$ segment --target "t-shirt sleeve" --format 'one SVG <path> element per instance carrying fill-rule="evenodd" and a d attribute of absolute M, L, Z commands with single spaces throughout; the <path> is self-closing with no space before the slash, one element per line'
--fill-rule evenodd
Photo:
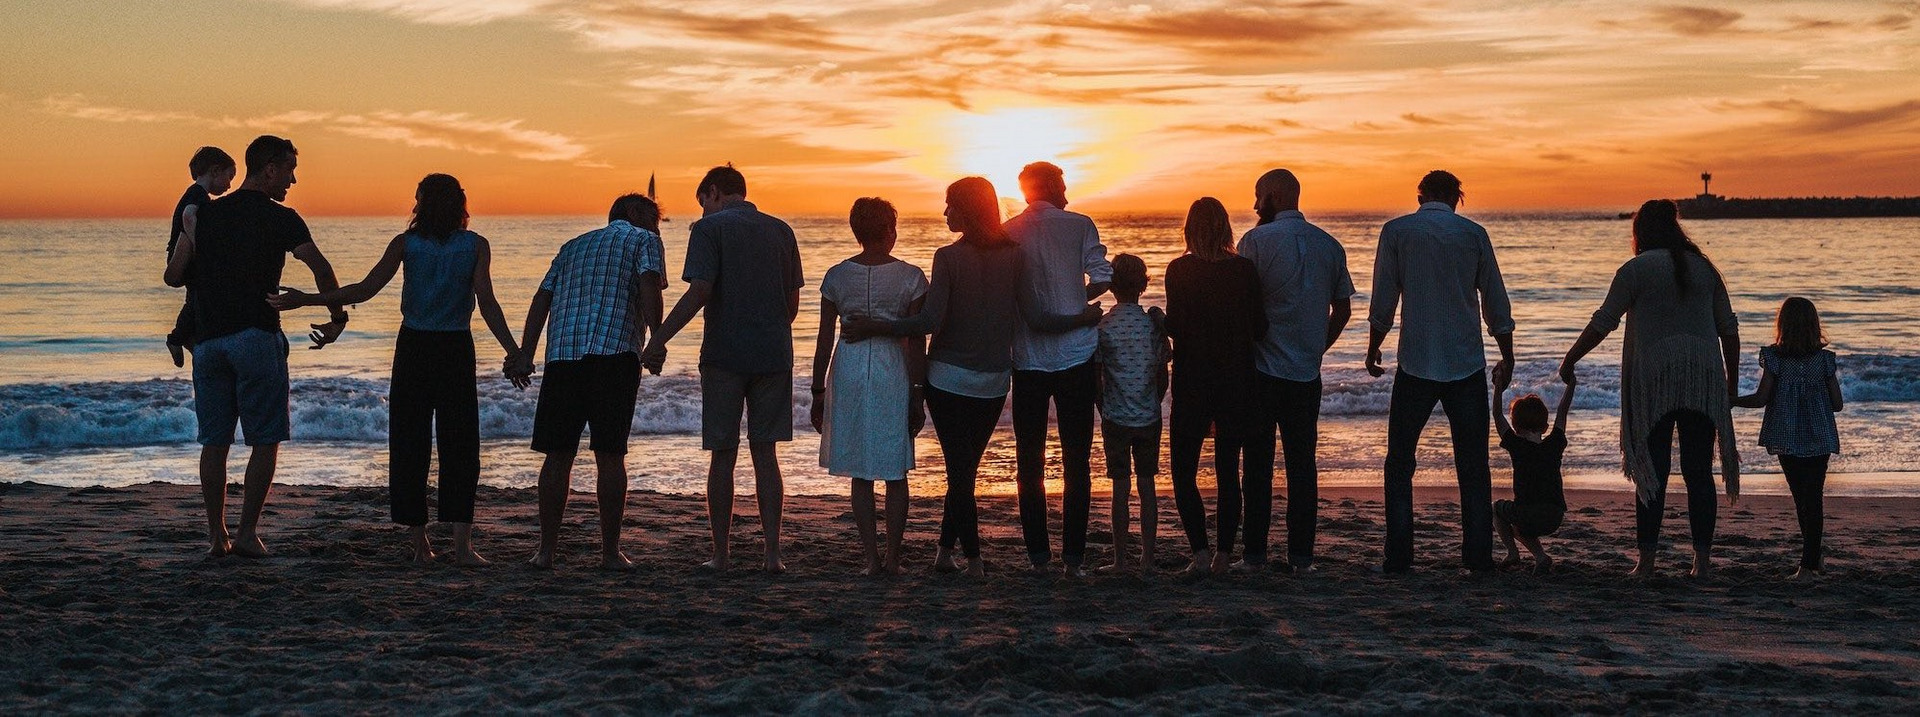
<path fill-rule="evenodd" d="M 290 252 L 302 245 L 312 243 L 314 241 L 309 228 L 303 218 L 289 210 L 287 214 L 286 225 L 282 234 L 283 243 L 282 252 Z"/>
<path fill-rule="evenodd" d="M 819 289 L 822 299 L 837 305 L 842 304 L 836 288 L 838 284 L 837 277 L 840 269 L 838 264 L 826 271 L 820 284 Z"/>
<path fill-rule="evenodd" d="M 1764 370 L 1777 374 L 1779 371 L 1779 367 L 1776 353 L 1773 346 L 1764 346 L 1759 349 L 1759 363 Z"/>
<path fill-rule="evenodd" d="M 693 225 L 690 232 L 687 254 L 684 262 L 682 280 L 687 282 L 698 281 L 712 282 L 716 280 L 720 262 L 718 242 L 704 222 L 698 222 Z"/>
<path fill-rule="evenodd" d="M 1563 453 L 1568 446 L 1568 440 L 1563 430 L 1553 432 L 1543 441 L 1543 445 L 1555 455 L 1559 455 Z"/>
<path fill-rule="evenodd" d="M 1837 375 L 1837 356 L 1832 350 L 1823 350 L 1821 353 L 1821 368 L 1823 376 L 1830 379 Z"/>
<path fill-rule="evenodd" d="M 637 273 L 642 274 L 651 271 L 665 277 L 664 261 L 665 261 L 663 240 L 657 234 L 647 231 L 642 231 L 640 235 L 640 253 Z"/>
<path fill-rule="evenodd" d="M 1517 435 L 1512 434 L 1502 437 L 1498 444 L 1499 447 L 1511 453 L 1516 450 L 1516 442 L 1522 440 Z"/>
<path fill-rule="evenodd" d="M 559 275 L 560 261 L 560 257 L 556 256 L 554 260 L 550 263 L 550 267 L 548 271 L 544 276 L 539 286 L 539 291 L 544 291 L 550 293 L 555 292 Z"/>

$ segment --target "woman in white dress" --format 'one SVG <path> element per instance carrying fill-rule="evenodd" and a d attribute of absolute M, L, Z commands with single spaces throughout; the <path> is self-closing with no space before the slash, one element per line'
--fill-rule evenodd
<path fill-rule="evenodd" d="M 900 574 L 900 546 L 906 522 L 908 499 L 906 474 L 914 465 L 914 440 L 924 425 L 920 388 L 925 376 L 925 337 L 837 342 L 835 334 L 841 317 L 892 321 L 918 313 L 929 285 L 921 269 L 891 256 L 897 237 L 895 208 L 879 198 L 861 198 L 853 204 L 848 221 L 863 251 L 829 269 L 821 283 L 821 314 L 813 370 L 811 424 L 821 434 L 820 461 L 829 474 L 851 478 L 853 511 L 869 563 L 864 575 Z M 877 480 L 886 482 L 887 546 L 883 560 L 876 531 L 874 485 Z"/>

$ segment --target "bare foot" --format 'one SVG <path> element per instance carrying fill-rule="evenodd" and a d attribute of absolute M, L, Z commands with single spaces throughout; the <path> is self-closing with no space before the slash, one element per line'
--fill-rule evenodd
<path fill-rule="evenodd" d="M 549 550 L 538 550 L 527 562 L 527 564 L 538 569 L 547 570 L 552 569 L 555 563 L 555 557 L 553 552 Z"/>
<path fill-rule="evenodd" d="M 1128 562 L 1123 560 L 1117 560 L 1107 565 L 1097 567 L 1093 572 L 1100 575 L 1118 574 L 1130 571 L 1130 566 Z"/>
<path fill-rule="evenodd" d="M 211 541 L 210 549 L 205 557 L 209 560 L 216 560 L 225 557 L 233 552 L 233 546 L 230 540 L 223 536 Z"/>
<path fill-rule="evenodd" d="M 965 573 L 974 578 L 985 578 L 986 574 L 984 561 L 976 557 L 967 561 Z"/>
<path fill-rule="evenodd" d="M 952 553 L 947 548 L 938 548 L 935 556 L 933 568 L 936 573 L 951 573 L 958 572 L 962 569 L 957 563 Z"/>
<path fill-rule="evenodd" d="M 1523 560 L 1521 556 L 1516 552 L 1509 552 L 1501 562 L 1501 566 L 1508 568 L 1516 567 L 1522 564 Z"/>
<path fill-rule="evenodd" d="M 1533 574 L 1543 576 L 1550 573 L 1554 562 L 1550 556 L 1542 555 L 1534 559 Z"/>
<path fill-rule="evenodd" d="M 697 570 L 703 572 L 718 573 L 722 573 L 726 571 L 728 562 L 727 558 L 723 556 L 716 556 L 708 561 L 704 562 L 697 566 Z"/>
<path fill-rule="evenodd" d="M 1082 566 L 1076 565 L 1065 565 L 1063 572 L 1064 577 L 1071 579 L 1083 579 L 1088 577 L 1088 573 Z"/>
<path fill-rule="evenodd" d="M 242 537 L 232 545 L 231 552 L 240 556 L 250 558 L 265 558 L 270 557 L 271 553 L 257 535 L 242 536 Z"/>
<path fill-rule="evenodd" d="M 763 569 L 766 573 L 777 575 L 785 573 L 787 569 L 779 559 L 775 558 L 769 558 L 764 564 Z"/>
<path fill-rule="evenodd" d="M 480 567 L 489 565 L 491 563 L 470 548 L 456 551 L 455 563 L 459 566 L 464 567 Z"/>
<path fill-rule="evenodd" d="M 412 562 L 417 565 L 430 565 L 439 557 L 434 551 L 430 542 L 424 534 L 417 536 L 410 541 L 411 555 Z"/>
<path fill-rule="evenodd" d="M 1196 578 L 1204 576 L 1209 573 L 1212 560 L 1210 553 L 1196 553 L 1188 565 L 1177 573 L 1181 578 Z"/>
<path fill-rule="evenodd" d="M 635 570 L 635 563 L 620 551 L 615 551 L 611 553 L 604 553 L 600 566 L 603 569 L 623 572 Z"/>
<path fill-rule="evenodd" d="M 1230 568 L 1231 562 L 1231 557 L 1229 553 L 1222 552 L 1215 554 L 1210 567 L 1212 573 L 1218 575 L 1223 575 L 1227 573 Z"/>
<path fill-rule="evenodd" d="M 1244 558 L 1233 562 L 1228 567 L 1228 571 L 1243 573 L 1260 571 L 1266 567 L 1265 561 L 1250 561 Z"/>
<path fill-rule="evenodd" d="M 1689 577 L 1699 579 L 1710 578 L 1713 574 L 1713 570 L 1710 559 L 1704 555 L 1696 555 L 1692 569 L 1689 572 Z"/>
<path fill-rule="evenodd" d="M 1801 566 L 1791 575 L 1789 579 L 1795 581 L 1811 581 L 1824 576 L 1823 570 L 1819 568 Z"/>
<path fill-rule="evenodd" d="M 1628 573 L 1629 577 L 1638 578 L 1650 578 L 1654 576 L 1656 569 L 1656 557 L 1653 553 L 1643 552 L 1640 556 L 1635 568 Z"/>
<path fill-rule="evenodd" d="M 184 367 L 184 349 L 181 345 L 169 343 L 167 346 L 173 365 L 177 368 Z"/>
<path fill-rule="evenodd" d="M 870 559 L 867 567 L 860 571 L 859 575 L 863 577 L 872 577 L 884 574 L 885 570 L 881 562 L 876 559 Z"/>

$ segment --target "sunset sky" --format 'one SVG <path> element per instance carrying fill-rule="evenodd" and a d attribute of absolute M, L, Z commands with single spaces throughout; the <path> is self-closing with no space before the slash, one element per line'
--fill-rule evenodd
<path fill-rule="evenodd" d="M 1688 5 L 1621 0 L 1545 2 L 955 2 L 947 0 L 699 0 L 170 0 L 166 2 L 0 1 L 0 217 L 164 215 L 187 180 L 185 161 L 198 144 L 218 144 L 236 155 L 259 132 L 291 137 L 303 153 L 290 204 L 311 214 L 404 214 L 422 173 L 448 171 L 467 183 L 476 214 L 599 212 L 617 192 L 641 188 L 656 171 L 669 213 L 692 208 L 692 186 L 705 167 L 731 160 L 748 175 L 753 199 L 776 212 L 841 212 L 855 196 L 887 195 L 911 213 L 936 214 L 940 188 L 962 174 L 983 173 L 1012 195 L 1011 176 L 1024 161 L 1049 158 L 1065 167 L 1077 207 L 1095 211 L 1176 210 L 1203 193 L 1246 207 L 1253 178 L 1268 166 L 1291 166 L 1306 181 L 1308 210 L 1407 208 L 1421 172 L 1449 168 L 1465 179 L 1470 209 L 1629 208 L 1646 198 L 1697 193 L 1699 171 L 1713 170 L 1718 192 L 1733 195 L 1920 195 L 1920 2 L 1749 2 Z"/>

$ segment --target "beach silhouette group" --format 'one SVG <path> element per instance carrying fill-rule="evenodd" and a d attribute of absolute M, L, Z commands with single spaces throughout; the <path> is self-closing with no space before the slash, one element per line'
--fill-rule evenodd
<path fill-rule="evenodd" d="M 820 434 L 820 465 L 849 482 L 866 575 L 900 575 L 916 438 L 930 421 L 941 448 L 947 487 L 932 570 L 985 575 L 975 488 L 984 452 L 1010 402 L 1025 566 L 1036 572 L 1156 571 L 1162 440 L 1192 576 L 1270 569 L 1301 576 L 1315 571 L 1322 360 L 1351 322 L 1354 289 L 1343 244 L 1302 215 L 1300 178 L 1285 168 L 1264 173 L 1252 185 L 1258 225 L 1236 237 L 1225 204 L 1209 196 L 1193 201 L 1182 230 L 1185 252 L 1162 271 L 1165 309 L 1139 304 L 1154 274 L 1137 255 L 1110 254 L 1093 219 L 1070 210 L 1063 170 L 1035 161 L 1018 174 L 1026 209 L 1003 221 L 999 191 L 983 177 L 963 177 L 946 187 L 944 216 L 955 241 L 936 250 L 929 271 L 895 258 L 897 208 L 879 197 L 857 199 L 847 217 L 858 251 L 816 278 L 821 297 L 809 422 Z M 523 390 L 540 374 L 531 448 L 544 456 L 538 482 L 540 540 L 529 563 L 552 568 L 582 431 L 594 458 L 602 567 L 632 569 L 621 547 L 630 432 L 642 374 L 664 370 L 670 340 L 700 316 L 701 447 L 710 453 L 706 492 L 713 547 L 703 569 L 728 570 L 736 471 L 744 432 L 764 540 L 764 570 L 780 573 L 783 483 L 776 445 L 793 439 L 794 326 L 808 282 L 793 228 L 749 202 L 746 177 L 730 165 L 709 169 L 694 191 L 703 216 L 691 225 L 680 277 L 687 289 L 670 308 L 660 206 L 647 194 L 616 197 L 604 225 L 560 246 L 515 336 L 494 293 L 488 240 L 468 229 L 467 195 L 455 177 L 434 173 L 419 181 L 412 218 L 361 281 L 343 286 L 298 214 L 282 204 L 295 180 L 298 152 L 288 139 L 262 135 L 244 151 L 245 180 L 228 193 L 239 167 L 224 151 L 203 147 L 188 164 L 194 180 L 174 211 L 165 281 L 188 292 L 167 344 L 179 366 L 190 351 L 210 555 L 270 556 L 259 529 L 281 445 L 290 437 L 288 344 L 280 312 L 324 305 L 329 319 L 309 327 L 312 350 L 337 341 L 356 305 L 405 272 L 389 399 L 391 520 L 406 527 L 414 561 L 441 559 L 427 533 L 429 470 L 438 449 L 437 520 L 452 525 L 454 563 L 485 566 L 471 539 L 481 465 L 473 315 L 476 309 L 506 355 L 501 372 Z M 1510 401 L 1516 321 L 1488 231 L 1456 211 L 1466 195 L 1456 175 L 1434 170 L 1417 181 L 1417 210 L 1385 223 L 1378 238 L 1367 321 L 1366 371 L 1393 380 L 1386 430 L 1384 574 L 1413 569 L 1415 448 L 1437 405 L 1447 420 L 1460 495 L 1461 568 L 1470 575 L 1496 571 L 1495 537 L 1505 546 L 1505 564 L 1545 573 L 1554 563 L 1543 542 L 1565 519 L 1561 464 L 1579 362 L 1622 326 L 1620 438 L 1624 472 L 1635 486 L 1637 576 L 1654 574 L 1676 438 L 1697 577 L 1710 573 L 1720 474 L 1729 501 L 1740 495 L 1733 408 L 1766 409 L 1758 443 L 1778 457 L 1793 497 L 1804 544 L 1795 578 L 1822 572 L 1822 497 L 1829 458 L 1840 450 L 1834 415 L 1843 405 L 1836 365 L 1812 301 L 1793 296 L 1781 306 L 1756 393 L 1738 395 L 1742 345 L 1725 278 L 1683 229 L 1673 201 L 1649 200 L 1632 216 L 1631 254 L 1561 364 L 1556 411 L 1534 393 Z M 1088 539 L 1096 426 L 1113 486 L 1111 562 L 1095 567 Z M 239 425 L 249 448 L 237 533 L 227 525 L 228 456 Z M 1493 500 L 1489 427 L 1513 460 L 1513 498 Z M 1061 522 L 1056 551 L 1045 489 L 1050 431 L 1058 440 Z M 1284 553 L 1268 556 L 1277 467 L 1285 471 Z M 1196 477 L 1209 437 L 1218 481 L 1212 522 Z M 310 268 L 315 294 L 281 286 L 288 255 Z M 1397 328 L 1393 366 L 1382 349 Z M 1483 330 L 1500 352 L 1490 364 Z"/>

